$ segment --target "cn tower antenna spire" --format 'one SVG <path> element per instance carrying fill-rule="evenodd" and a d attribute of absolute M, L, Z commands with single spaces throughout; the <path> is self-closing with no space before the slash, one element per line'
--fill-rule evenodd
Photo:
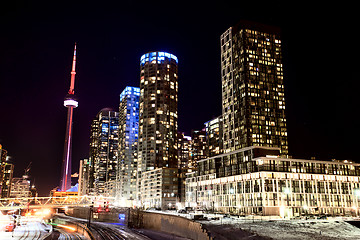
<path fill-rule="evenodd" d="M 63 157 L 62 166 L 62 171 L 60 185 L 60 190 L 65 191 L 71 188 L 71 176 L 72 156 L 71 158 L 72 152 L 72 143 L 73 121 L 73 112 L 74 108 L 78 107 L 78 102 L 74 93 L 75 76 L 76 74 L 75 70 L 76 60 L 76 42 L 75 45 L 72 65 L 71 78 L 70 88 L 64 100 L 64 106 L 68 109 L 67 114 L 67 118 L 66 133 L 65 140 Z"/>
<path fill-rule="evenodd" d="M 74 93 L 75 76 L 76 74 L 75 68 L 76 64 L 76 41 L 75 44 L 73 57 L 72 68 L 71 75 L 71 79 L 70 88 L 68 94 L 69 94 L 73 95 Z"/>

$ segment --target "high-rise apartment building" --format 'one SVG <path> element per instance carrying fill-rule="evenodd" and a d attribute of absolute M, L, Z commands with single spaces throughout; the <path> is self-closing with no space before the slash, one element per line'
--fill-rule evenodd
<path fill-rule="evenodd" d="M 113 111 L 110 109 L 105 108 L 100 111 L 97 115 L 92 124 L 91 131 L 90 161 L 93 161 L 93 169 L 91 173 L 93 172 L 93 186 L 95 194 L 102 194 L 109 191 L 105 189 L 106 183 L 110 181 L 116 181 L 116 177 L 118 160 L 118 140 L 119 116 L 118 112 Z"/>
<path fill-rule="evenodd" d="M 211 157 L 222 153 L 223 149 L 222 144 L 222 126 L 223 128 L 222 120 L 222 116 L 219 116 L 203 124 L 205 125 L 206 139 L 207 146 L 206 151 L 206 156 Z"/>
<path fill-rule="evenodd" d="M 178 167 L 179 169 L 188 168 L 192 168 L 193 166 L 191 156 L 192 158 L 192 150 L 191 141 L 191 137 L 189 136 L 184 135 L 184 133 L 180 132 L 178 132 Z"/>
<path fill-rule="evenodd" d="M 202 130 L 192 130 L 191 135 L 192 158 L 192 160 L 191 160 L 194 167 L 196 167 L 198 161 L 200 160 L 209 157 L 205 154 L 207 153 L 206 148 L 207 150 L 206 133 L 204 129 Z"/>
<path fill-rule="evenodd" d="M 89 159 L 82 159 L 84 160 L 80 160 L 79 172 L 78 185 L 78 192 L 79 196 L 82 196 L 90 193 L 90 183 L 89 185 L 90 177 L 90 173 L 91 167 Z"/>
<path fill-rule="evenodd" d="M 159 167 L 177 167 L 177 126 L 178 80 L 178 60 L 175 55 L 165 52 L 150 52 L 143 55 L 140 60 L 140 105 L 139 128 L 139 163 L 141 163 L 141 171 L 152 170 Z"/>
<path fill-rule="evenodd" d="M 223 137 L 224 153 L 229 152 L 246 147 L 255 146 L 280 147 L 282 155 L 287 155 L 288 150 L 286 120 L 285 115 L 285 100 L 284 95 L 283 72 L 280 31 L 276 27 L 242 21 L 225 31 L 221 36 L 221 61 L 222 95 Z"/>
<path fill-rule="evenodd" d="M 140 92 L 139 115 L 138 167 L 139 199 L 145 206 L 161 207 L 162 209 L 169 208 L 175 205 L 178 198 L 178 183 L 176 170 L 178 166 L 177 151 L 177 133 L 178 73 L 178 60 L 175 55 L 165 52 L 150 52 L 143 55 L 140 60 Z M 153 173 L 157 176 L 156 184 L 153 184 Z M 165 174 L 167 177 L 161 177 Z"/>
<path fill-rule="evenodd" d="M 139 118 L 139 108 L 140 88 L 127 86 L 120 95 L 119 116 L 119 159 L 118 178 L 117 182 L 119 186 L 117 190 L 117 198 L 125 200 L 132 200 L 136 199 L 137 169 L 137 154 L 138 140 Z"/>
<path fill-rule="evenodd" d="M 228 213 L 242 214 L 275 215 L 290 218 L 306 214 L 349 215 L 357 216 L 359 212 L 360 198 L 360 165 L 349 161 L 325 161 L 287 158 L 288 148 L 286 126 L 282 60 L 281 55 L 281 41 L 278 28 L 243 21 L 221 34 L 221 53 L 223 124 L 223 139 L 224 153 L 196 161 L 199 171 L 188 174 L 186 181 L 186 206 L 195 206 Z"/>
<path fill-rule="evenodd" d="M 7 154 L 7 150 L 3 149 L 1 143 L 0 146 L 0 198 L 8 198 L 10 195 L 11 186 L 11 182 L 13 177 L 14 168 L 14 164 L 10 161 L 10 157 Z"/>

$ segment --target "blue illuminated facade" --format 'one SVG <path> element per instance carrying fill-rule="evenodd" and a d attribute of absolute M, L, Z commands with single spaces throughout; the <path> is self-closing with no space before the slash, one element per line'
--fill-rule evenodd
<path fill-rule="evenodd" d="M 178 60 L 176 56 L 170 53 L 164 52 L 149 52 L 151 53 L 147 53 L 141 56 L 140 60 L 140 64 L 143 65 L 147 62 L 152 62 L 161 64 L 159 63 L 161 63 L 167 59 L 172 59 L 176 61 L 177 64 L 178 62 Z"/>
<path fill-rule="evenodd" d="M 120 95 L 119 116 L 119 160 L 118 179 L 119 187 L 117 193 L 117 198 L 131 200 L 135 198 L 136 190 L 137 168 L 137 146 L 138 140 L 139 118 L 139 108 L 140 88 L 127 86 Z"/>
<path fill-rule="evenodd" d="M 133 87 L 127 86 L 120 95 L 120 102 L 122 101 L 124 97 L 131 97 L 131 96 L 135 97 L 139 97 L 140 95 L 140 88 L 136 87 Z"/>

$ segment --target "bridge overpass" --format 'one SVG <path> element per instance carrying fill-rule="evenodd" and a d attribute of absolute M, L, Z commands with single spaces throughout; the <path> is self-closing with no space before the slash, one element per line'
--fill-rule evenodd
<path fill-rule="evenodd" d="M 96 206 L 101 205 L 105 202 L 111 205 L 114 203 L 115 198 L 111 197 L 95 196 L 90 196 L 84 195 L 86 196 L 77 196 L 55 197 L 40 197 L 18 198 L 4 198 L 0 199 L 0 210 L 30 209 L 39 208 L 45 207 L 48 208 L 75 207 L 84 207 L 92 205 Z"/>

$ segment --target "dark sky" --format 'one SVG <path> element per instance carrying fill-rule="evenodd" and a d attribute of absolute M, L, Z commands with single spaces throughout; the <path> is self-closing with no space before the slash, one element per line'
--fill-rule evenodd
<path fill-rule="evenodd" d="M 77 4 L 72 1 L 48 1 L 44 3 L 15 2 L 10 5 L 0 6 L 0 101 L 1 105 L 0 126 L 0 142 L 15 162 L 15 176 L 20 176 L 29 162 L 33 163 L 31 174 L 35 179 L 40 195 L 47 195 L 51 189 L 59 184 L 67 111 L 62 102 L 69 88 L 71 64 L 74 44 L 77 41 L 77 62 L 75 92 L 79 99 L 79 106 L 74 112 L 73 154 L 73 172 L 78 172 L 79 159 L 88 158 L 90 123 L 100 109 L 107 107 L 118 108 L 119 95 L 126 85 L 139 86 L 139 58 L 148 51 L 167 51 L 176 55 L 179 60 L 179 130 L 189 134 L 192 129 L 201 129 L 206 121 L 221 114 L 220 44 L 219 40 L 221 33 L 241 19 L 256 21 L 277 26 L 282 29 L 286 103 L 290 155 L 297 158 L 340 159 L 358 160 L 357 148 L 359 135 L 358 112 L 359 108 L 358 35 L 352 6 L 330 5 L 308 5 L 291 2 L 284 5 L 278 1 L 269 1 L 265 4 L 258 1 L 148 1 L 119 1 L 115 4 L 99 1 L 95 3 Z"/>

